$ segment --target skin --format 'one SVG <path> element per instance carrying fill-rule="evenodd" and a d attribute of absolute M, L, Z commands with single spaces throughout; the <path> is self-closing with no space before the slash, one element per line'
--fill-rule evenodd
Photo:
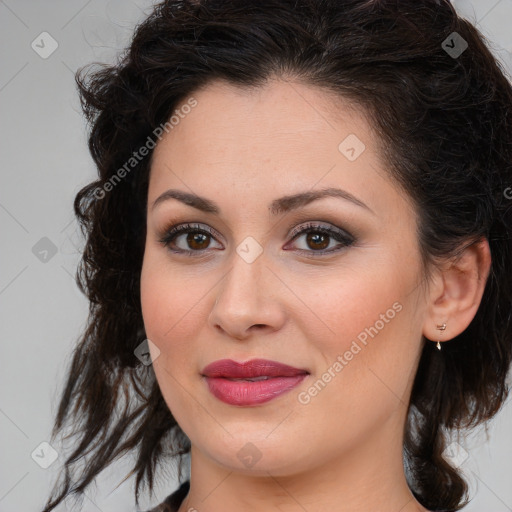
<path fill-rule="evenodd" d="M 141 305 L 155 373 L 166 403 L 191 442 L 191 490 L 179 510 L 204 512 L 265 511 L 351 511 L 409 512 L 426 510 L 415 500 L 406 483 L 402 459 L 403 434 L 410 391 L 423 345 L 439 339 L 436 324 L 448 323 L 440 341 L 452 339 L 467 327 L 477 311 L 491 263 L 487 241 L 467 249 L 460 261 L 438 264 L 428 285 L 424 278 L 416 233 L 416 213 L 410 199 L 389 177 L 379 151 L 379 140 L 362 111 L 318 88 L 275 78 L 259 89 L 240 88 L 217 80 L 192 94 L 198 105 L 158 142 L 152 157 L 148 199 L 146 246 L 141 277 Z M 256 407 L 237 407 L 221 402 L 209 392 L 200 371 L 208 364 L 224 357 L 242 361 L 260 357 L 307 369 L 311 373 L 297 388 Z M 298 400 L 349 348 L 360 333 L 371 326 L 397 302 L 402 307 L 332 379 L 306 405 Z M 269 203 L 282 196 L 334 186 L 350 192 L 369 208 L 330 196 L 277 216 L 270 214 Z M 168 226 L 190 222 L 213 228 L 217 234 L 196 245 L 187 244 L 186 234 L 175 238 L 173 248 L 202 251 L 200 258 L 173 253 L 159 241 Z M 325 245 L 309 241 L 306 233 L 293 240 L 290 231 L 311 222 L 346 231 L 357 240 L 347 247 L 328 236 Z M 173 198 L 152 207 L 155 200 L 170 188 L 205 196 L 219 205 L 221 215 L 202 212 Z M 367 147 L 355 161 L 349 161 L 337 148 L 348 134 L 355 134 Z M 250 235 L 264 251 L 250 264 L 235 249 Z M 236 454 L 249 443 L 260 458 L 252 467 L 245 466 Z M 341 247 L 340 251 L 321 256 L 307 256 L 328 245 L 328 249 Z"/>

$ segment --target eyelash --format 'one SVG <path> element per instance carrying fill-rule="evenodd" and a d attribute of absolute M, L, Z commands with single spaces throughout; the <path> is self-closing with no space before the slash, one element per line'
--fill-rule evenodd
<path fill-rule="evenodd" d="M 355 242 L 355 238 L 345 231 L 332 229 L 313 223 L 309 223 L 299 228 L 294 229 L 290 235 L 292 241 L 298 238 L 303 234 L 307 234 L 312 232 L 326 235 L 343 244 L 342 246 L 336 249 L 322 250 L 318 251 L 299 249 L 298 252 L 314 258 L 336 253 L 350 246 Z M 215 238 L 216 232 L 209 227 L 201 228 L 199 224 L 193 224 L 187 223 L 185 224 L 171 226 L 166 230 L 164 235 L 159 241 L 172 252 L 182 254 L 193 257 L 201 257 L 206 250 L 201 250 L 171 249 L 169 246 L 179 235 L 190 232 L 197 233 L 201 233 Z"/>

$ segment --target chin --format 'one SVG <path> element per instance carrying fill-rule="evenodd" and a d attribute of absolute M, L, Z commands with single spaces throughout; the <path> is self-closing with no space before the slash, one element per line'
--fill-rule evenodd
<path fill-rule="evenodd" d="M 245 435 L 232 438 L 228 434 L 217 440 L 209 436 L 202 445 L 202 450 L 214 461 L 228 470 L 243 474 L 257 476 L 288 476 L 304 470 L 310 468 L 312 460 L 310 452 L 303 449 L 304 445 L 298 438 L 296 442 L 288 436 L 275 436 L 274 439 L 263 437 L 273 429 L 265 429 L 264 436 L 261 429 L 254 429 L 254 437 L 246 430 Z"/>

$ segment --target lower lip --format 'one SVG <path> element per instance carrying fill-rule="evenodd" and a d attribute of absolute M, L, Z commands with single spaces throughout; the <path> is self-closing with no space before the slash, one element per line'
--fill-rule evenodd
<path fill-rule="evenodd" d="M 302 374 L 297 376 L 287 377 L 275 377 L 264 380 L 257 381 L 233 380 L 217 377 L 205 377 L 210 391 L 216 398 L 228 404 L 240 406 L 255 405 L 267 402 L 283 394 L 297 386 L 308 374 Z"/>

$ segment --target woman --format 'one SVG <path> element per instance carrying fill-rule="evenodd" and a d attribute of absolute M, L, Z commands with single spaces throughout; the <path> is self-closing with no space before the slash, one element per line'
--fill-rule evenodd
<path fill-rule="evenodd" d="M 64 478 L 44 509 L 50 511 L 71 491 L 81 492 L 114 458 L 135 451 L 136 501 L 145 482 L 152 487 L 164 458 L 177 460 L 181 487 L 155 510 L 201 511 L 264 510 L 411 511 L 458 510 L 468 502 L 467 485 L 453 462 L 451 434 L 493 418 L 506 399 L 512 342 L 512 203 L 512 88 L 475 27 L 457 15 L 447 0 L 404 1 L 268 0 L 259 2 L 163 1 L 136 30 L 130 49 L 117 64 L 77 78 L 85 114 L 92 126 L 89 143 L 100 177 L 77 194 L 74 208 L 88 238 L 77 280 L 92 304 L 89 324 L 76 350 L 56 420 L 54 436 L 67 425 L 75 433 L 77 446 L 66 462 Z M 182 457 L 190 453 L 190 478 L 182 479 Z"/>

